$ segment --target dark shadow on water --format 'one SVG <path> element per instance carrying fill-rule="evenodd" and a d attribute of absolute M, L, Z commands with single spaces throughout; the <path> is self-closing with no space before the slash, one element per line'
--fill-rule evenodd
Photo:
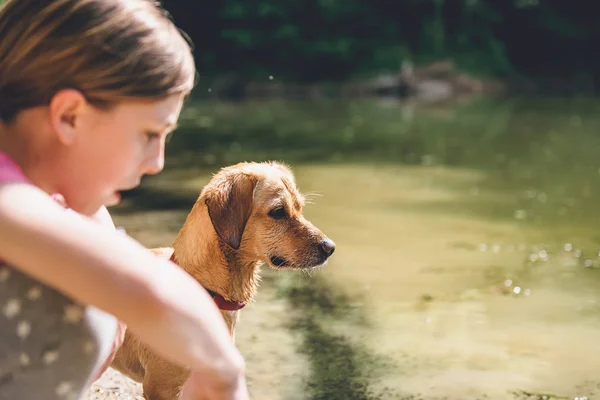
<path fill-rule="evenodd" d="M 181 191 L 158 188 L 146 185 L 141 185 L 138 188 L 122 193 L 122 204 L 111 209 L 111 213 L 116 215 L 123 214 L 130 214 L 138 212 L 151 211 L 177 211 L 190 210 L 197 199 L 199 193 L 190 193 L 190 191 Z"/>
<path fill-rule="evenodd" d="M 368 324 L 360 310 L 352 306 L 352 302 L 356 300 L 350 298 L 339 289 L 316 277 L 298 277 L 291 285 L 282 289 L 280 293 L 287 301 L 294 316 L 291 328 L 303 336 L 298 350 L 307 356 L 310 363 L 310 371 L 306 385 L 307 398 L 313 400 L 378 400 L 397 398 L 384 388 L 373 389 L 372 381 L 382 371 L 389 371 L 395 368 L 392 363 L 370 353 L 360 342 L 358 335 L 360 330 L 368 329 Z M 344 324 L 344 334 L 334 333 L 329 325 L 335 322 Z"/>

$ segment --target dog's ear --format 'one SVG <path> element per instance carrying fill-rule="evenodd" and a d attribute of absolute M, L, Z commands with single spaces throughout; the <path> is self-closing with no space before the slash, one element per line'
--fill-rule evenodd
<path fill-rule="evenodd" d="M 257 181 L 257 177 L 249 174 L 227 174 L 206 192 L 205 203 L 208 209 L 208 213 L 214 228 L 217 234 L 227 245 L 236 250 L 240 247 L 243 232 L 253 207 L 253 195 L 255 186 Z"/>

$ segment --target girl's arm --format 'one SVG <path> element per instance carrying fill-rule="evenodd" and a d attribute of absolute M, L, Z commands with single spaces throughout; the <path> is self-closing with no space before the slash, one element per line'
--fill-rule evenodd
<path fill-rule="evenodd" d="M 158 353 L 180 365 L 202 373 L 205 377 L 218 383 L 224 390 L 237 388 L 244 379 L 244 362 L 231 340 L 221 315 L 206 291 L 184 271 L 169 261 L 160 259 L 134 240 L 75 213 L 69 213 L 40 190 L 30 185 L 20 184 L 0 184 L 0 252 L 2 259 L 38 280 L 85 304 L 93 305 L 117 317 Z M 247 398 L 245 388 L 240 396 L 230 398 Z"/>

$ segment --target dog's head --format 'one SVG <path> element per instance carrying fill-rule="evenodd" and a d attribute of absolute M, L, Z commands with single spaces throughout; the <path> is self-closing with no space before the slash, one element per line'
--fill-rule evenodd
<path fill-rule="evenodd" d="M 275 268 L 311 268 L 324 264 L 335 250 L 335 243 L 301 215 L 305 200 L 296 187 L 294 176 L 290 169 L 279 163 L 268 163 L 241 163 L 221 170 L 204 189 L 201 195 L 207 207 L 211 222 L 218 236 L 223 243 L 248 261 L 263 261 Z"/>

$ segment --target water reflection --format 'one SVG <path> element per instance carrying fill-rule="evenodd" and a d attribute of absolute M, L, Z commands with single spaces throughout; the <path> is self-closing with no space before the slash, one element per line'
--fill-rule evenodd
<path fill-rule="evenodd" d="M 600 329 L 598 204 L 600 197 L 600 134 L 600 102 L 589 100 L 485 100 L 428 108 L 370 101 L 295 103 L 196 104 L 186 109 L 181 128 L 169 146 L 170 157 L 164 174 L 148 180 L 145 186 L 176 197 L 179 191 L 186 206 L 218 166 L 248 159 L 280 158 L 293 165 L 301 190 L 321 194 L 305 214 L 337 242 L 338 250 L 328 266 L 311 277 L 270 272 L 255 308 L 246 312 L 240 326 L 240 347 L 249 352 L 260 347 L 261 328 L 255 321 L 268 319 L 269 289 L 286 298 L 290 325 L 278 326 L 280 334 L 288 328 L 294 340 L 281 339 L 280 346 L 295 347 L 296 357 L 288 356 L 285 369 L 267 351 L 257 353 L 250 363 L 263 372 L 253 376 L 257 398 L 316 398 L 490 399 L 595 396 L 598 392 L 600 361 L 595 352 Z M 329 303 L 352 304 L 337 314 L 306 304 L 323 304 L 332 289 L 344 293 Z M 123 218 L 129 218 L 142 202 L 160 195 L 154 192 L 122 207 Z M 295 376 L 293 387 L 273 391 L 273 387 L 284 387 L 289 376 Z M 278 347 L 273 337 L 263 350 Z"/>

